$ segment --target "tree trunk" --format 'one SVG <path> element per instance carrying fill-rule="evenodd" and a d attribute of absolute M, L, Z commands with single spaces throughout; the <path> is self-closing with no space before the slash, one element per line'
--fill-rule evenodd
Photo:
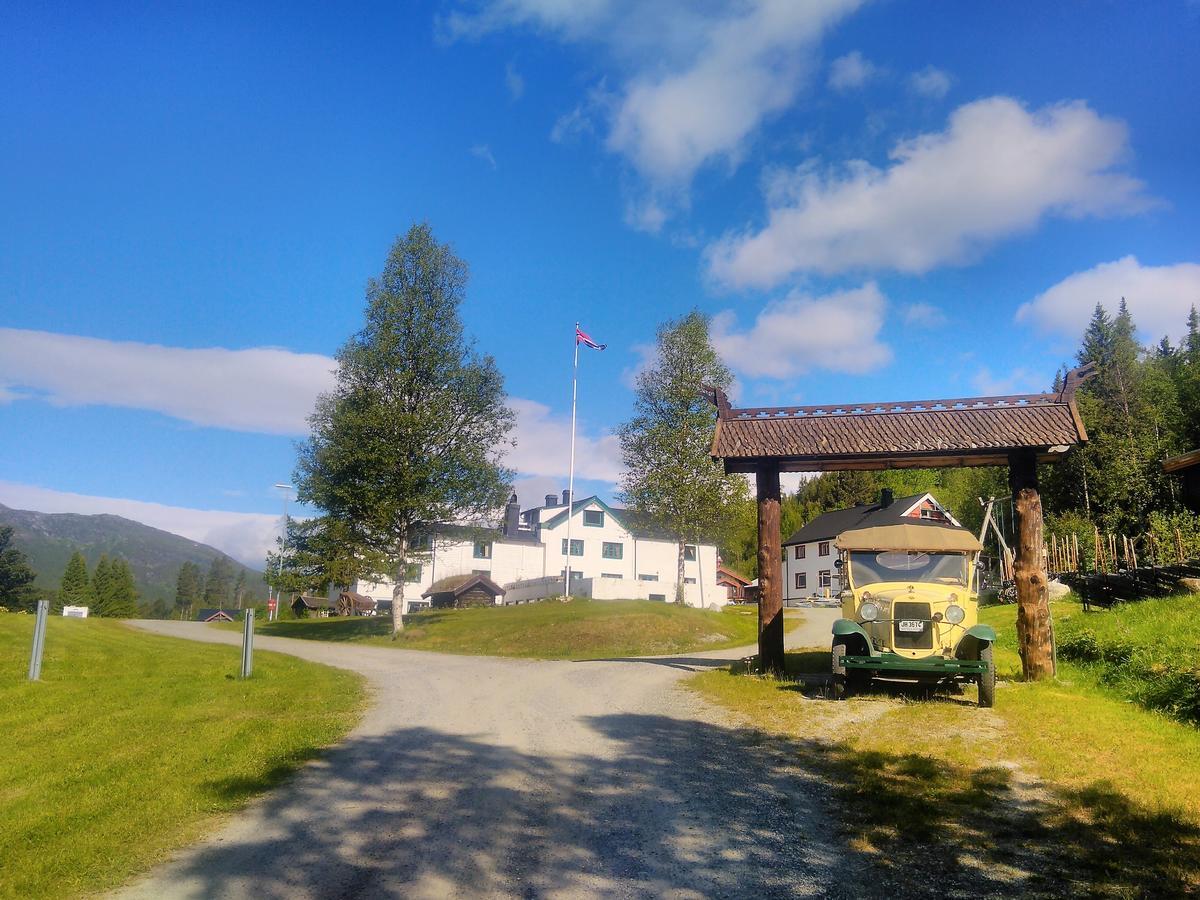
<path fill-rule="evenodd" d="M 784 673 L 784 646 L 780 517 L 780 471 L 777 463 L 763 463 L 756 472 L 757 500 L 759 594 L 759 656 L 762 669 L 780 674 Z"/>
<path fill-rule="evenodd" d="M 404 630 L 403 616 L 407 614 L 407 603 L 405 595 L 405 587 L 407 571 L 407 538 L 401 538 L 400 547 L 400 557 L 395 585 L 393 592 L 392 615 L 392 635 L 393 639 Z"/>
<path fill-rule="evenodd" d="M 677 572 L 676 595 L 676 603 L 681 606 L 685 605 L 685 542 L 681 537 L 677 543 Z"/>
<path fill-rule="evenodd" d="M 1018 648 L 1023 663 L 1023 674 L 1026 680 L 1039 680 L 1054 676 L 1053 637 L 1048 601 L 1047 577 L 1042 565 L 1043 525 L 1042 507 L 1038 489 L 1036 453 L 1030 449 L 1012 453 L 1009 458 L 1009 480 L 1014 499 L 1016 518 L 1016 551 L 1014 563 L 1014 578 L 1017 594 L 1017 626 Z"/>

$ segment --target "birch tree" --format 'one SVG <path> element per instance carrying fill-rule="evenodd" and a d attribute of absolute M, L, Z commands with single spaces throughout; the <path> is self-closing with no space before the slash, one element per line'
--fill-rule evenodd
<path fill-rule="evenodd" d="M 368 282 L 364 325 L 339 351 L 335 388 L 320 397 L 310 420 L 311 436 L 301 445 L 295 479 L 299 500 L 316 507 L 336 523 L 345 558 L 362 561 L 357 577 L 381 576 L 372 560 L 383 559 L 395 584 L 392 609 L 393 635 L 402 629 L 406 607 L 405 584 L 409 564 L 422 554 L 413 547 L 413 536 L 430 524 L 449 521 L 475 525 L 494 518 L 506 501 L 511 474 L 501 464 L 514 420 L 494 358 L 479 353 L 466 335 L 459 315 L 468 277 L 467 266 L 447 245 L 438 242 L 427 224 L 419 224 L 394 243 L 380 276 Z"/>
<path fill-rule="evenodd" d="M 715 411 L 704 394 L 706 384 L 728 391 L 733 377 L 711 344 L 708 317 L 696 310 L 681 318 L 664 324 L 658 329 L 655 361 L 637 377 L 633 417 L 617 430 L 625 469 L 621 482 L 621 498 L 629 507 L 636 522 L 670 533 L 677 542 L 676 603 L 683 604 L 686 544 L 709 540 L 718 542 L 731 523 L 733 507 L 747 495 L 748 485 L 742 476 L 725 474 L 722 465 L 711 458 L 710 451 L 715 425 Z"/>

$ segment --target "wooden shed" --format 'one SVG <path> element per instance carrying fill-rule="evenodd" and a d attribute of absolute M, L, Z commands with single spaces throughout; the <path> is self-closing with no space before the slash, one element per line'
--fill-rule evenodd
<path fill-rule="evenodd" d="M 305 595 L 296 595 L 291 604 L 292 609 L 297 618 L 314 617 L 330 617 L 332 604 L 327 597 L 321 597 Z"/>
<path fill-rule="evenodd" d="M 451 576 L 439 580 L 422 594 L 422 598 L 428 599 L 434 609 L 443 608 L 453 608 L 458 609 L 471 607 L 494 606 L 498 597 L 504 597 L 505 590 L 485 575 L 472 574 Z"/>
<path fill-rule="evenodd" d="M 1181 476 L 1183 490 L 1181 499 L 1193 512 L 1200 513 L 1200 450 L 1195 450 L 1188 453 L 1165 460 L 1163 464 L 1164 471 Z"/>
<path fill-rule="evenodd" d="M 340 594 L 337 601 L 336 610 L 338 616 L 375 616 L 377 612 L 377 604 L 373 597 L 353 592 L 345 591 Z"/>
<path fill-rule="evenodd" d="M 717 584 L 725 588 L 728 600 L 744 600 L 746 596 L 746 588 L 752 581 L 748 578 L 721 563 L 717 568 Z"/>

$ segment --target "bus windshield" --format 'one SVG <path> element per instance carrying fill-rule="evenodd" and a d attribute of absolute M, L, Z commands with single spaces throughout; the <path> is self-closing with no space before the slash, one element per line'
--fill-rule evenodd
<path fill-rule="evenodd" d="M 945 553 L 910 551 L 852 551 L 850 555 L 851 577 L 856 587 L 885 582 L 935 583 L 939 584 L 967 586 L 969 555 L 962 553 Z"/>

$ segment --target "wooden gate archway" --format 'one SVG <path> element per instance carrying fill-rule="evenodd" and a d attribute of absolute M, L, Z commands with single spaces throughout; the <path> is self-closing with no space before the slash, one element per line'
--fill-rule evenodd
<path fill-rule="evenodd" d="M 1074 397 L 1078 384 L 1093 373 L 1090 365 L 1068 372 L 1062 390 L 1056 393 L 892 403 L 732 409 L 724 392 L 710 388 L 710 398 L 718 410 L 711 456 L 724 462 L 725 472 L 754 474 L 757 487 L 758 555 L 760 594 L 759 631 L 760 660 L 765 670 L 784 671 L 780 512 L 780 473 L 1007 465 L 1017 518 L 1014 570 L 1018 599 L 1018 643 L 1026 679 L 1040 679 L 1054 674 L 1046 573 L 1042 563 L 1043 520 L 1036 465 L 1060 460 L 1069 449 L 1088 440 Z"/>

